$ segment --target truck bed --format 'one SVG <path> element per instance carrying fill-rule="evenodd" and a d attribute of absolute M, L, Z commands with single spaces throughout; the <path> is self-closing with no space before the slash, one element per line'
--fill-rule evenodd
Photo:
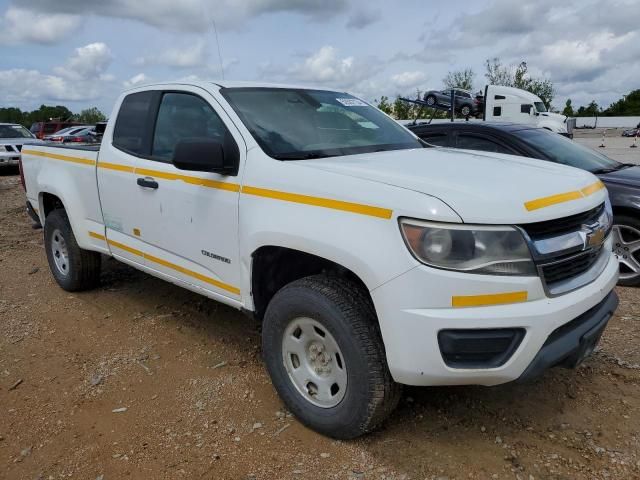
<path fill-rule="evenodd" d="M 97 164 L 100 145 L 77 145 L 71 146 L 51 143 L 49 144 L 25 145 L 21 153 L 27 200 L 43 224 L 47 213 L 52 207 L 51 203 L 53 196 L 61 199 L 66 210 L 78 243 L 82 248 L 95 250 L 96 245 L 89 235 L 90 229 L 99 232 L 104 230 L 103 217 L 99 199 L 97 179 Z"/>

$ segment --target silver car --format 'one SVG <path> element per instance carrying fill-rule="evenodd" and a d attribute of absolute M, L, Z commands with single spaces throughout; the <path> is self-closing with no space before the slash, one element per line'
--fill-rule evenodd
<path fill-rule="evenodd" d="M 20 158 L 20 153 L 24 144 L 31 143 L 42 143 L 27 129 L 21 125 L 17 124 L 4 123 L 0 123 L 0 166 L 14 165 L 18 165 Z"/>

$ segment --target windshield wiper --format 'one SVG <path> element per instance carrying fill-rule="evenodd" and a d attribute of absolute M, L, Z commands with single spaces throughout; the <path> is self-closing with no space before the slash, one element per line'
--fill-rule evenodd
<path fill-rule="evenodd" d="M 336 155 L 332 155 L 314 152 L 303 153 L 305 152 L 298 152 L 300 153 L 295 153 L 275 154 L 271 156 L 274 158 L 280 160 L 300 160 L 315 159 L 332 157 Z"/>
<path fill-rule="evenodd" d="M 592 173 L 597 174 L 604 174 L 636 166 L 635 164 L 625 163 L 621 163 L 613 167 L 605 168 L 600 168 L 592 171 Z"/>

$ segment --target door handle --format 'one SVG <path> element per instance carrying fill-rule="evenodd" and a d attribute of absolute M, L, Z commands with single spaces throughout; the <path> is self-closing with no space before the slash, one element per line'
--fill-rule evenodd
<path fill-rule="evenodd" d="M 137 179 L 137 184 L 142 187 L 146 188 L 157 189 L 159 186 L 158 182 L 153 179 L 154 178 L 148 177 L 142 177 Z"/>

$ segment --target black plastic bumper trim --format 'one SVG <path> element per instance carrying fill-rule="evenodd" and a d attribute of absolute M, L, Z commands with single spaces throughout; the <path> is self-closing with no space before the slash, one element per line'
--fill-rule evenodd
<path fill-rule="evenodd" d="M 600 303 L 573 320 L 559 327 L 550 334 L 545 343 L 524 372 L 517 380 L 517 382 L 526 382 L 540 376 L 547 369 L 556 366 L 563 366 L 569 368 L 575 368 L 591 353 L 597 344 L 611 317 L 617 308 L 619 301 L 615 291 L 611 291 Z"/>

